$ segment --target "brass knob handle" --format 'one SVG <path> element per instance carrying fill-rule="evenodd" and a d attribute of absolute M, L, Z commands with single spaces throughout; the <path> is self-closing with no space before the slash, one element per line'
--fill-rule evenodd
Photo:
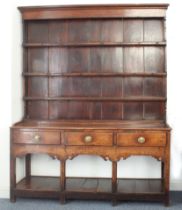
<path fill-rule="evenodd" d="M 40 142 L 40 136 L 39 135 L 35 135 L 34 138 L 34 139 L 37 143 Z"/>
<path fill-rule="evenodd" d="M 138 143 L 142 144 L 146 142 L 144 141 L 146 141 L 144 137 L 140 137 L 137 139 Z"/>
<path fill-rule="evenodd" d="M 89 143 L 92 142 L 93 139 L 92 136 L 88 135 L 84 137 L 84 141 L 85 143 Z"/>

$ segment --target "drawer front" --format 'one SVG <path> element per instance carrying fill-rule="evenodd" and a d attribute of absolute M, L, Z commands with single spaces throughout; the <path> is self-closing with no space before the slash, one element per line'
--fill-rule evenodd
<path fill-rule="evenodd" d="M 165 146 L 166 144 L 166 133 L 161 131 L 142 131 L 140 132 L 121 132 L 117 134 L 117 145 L 122 146 Z"/>
<path fill-rule="evenodd" d="M 19 130 L 21 131 L 13 131 L 13 141 L 14 143 L 37 144 L 60 144 L 61 140 L 61 135 L 59 131 L 25 131 Z"/>
<path fill-rule="evenodd" d="M 72 131 L 74 132 L 65 132 L 64 136 L 65 140 L 65 144 L 68 145 L 75 145 L 75 146 L 79 145 L 83 145 L 88 146 L 86 145 L 99 146 L 112 146 L 113 142 L 113 133 L 111 132 L 76 132 Z"/>

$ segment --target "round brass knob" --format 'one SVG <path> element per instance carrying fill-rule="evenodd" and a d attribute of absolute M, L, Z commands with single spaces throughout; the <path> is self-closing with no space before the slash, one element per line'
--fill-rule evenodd
<path fill-rule="evenodd" d="M 39 135 L 35 135 L 34 138 L 35 141 L 38 142 L 40 141 L 40 136 Z"/>
<path fill-rule="evenodd" d="M 84 141 L 85 143 L 89 143 L 92 142 L 93 139 L 92 136 L 88 135 L 84 137 Z"/>
<path fill-rule="evenodd" d="M 138 140 L 137 138 L 138 143 L 142 144 L 146 142 L 144 141 L 146 141 L 144 137 L 138 137 Z"/>

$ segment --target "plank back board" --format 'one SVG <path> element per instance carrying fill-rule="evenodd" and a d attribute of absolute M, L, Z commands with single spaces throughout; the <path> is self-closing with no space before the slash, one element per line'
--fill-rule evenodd
<path fill-rule="evenodd" d="M 24 63 L 25 91 L 24 95 L 25 105 L 25 118 L 41 120 L 74 119 L 97 120 L 165 120 L 166 116 L 166 75 L 165 52 L 166 41 L 165 36 L 165 11 L 168 5 L 119 5 L 114 5 L 110 6 L 98 6 L 60 7 L 48 8 L 36 7 L 20 8 L 24 21 Z M 71 17 L 70 15 L 71 10 L 75 10 Z M 158 14 L 152 13 L 153 8 Z M 142 10 L 141 16 L 138 15 L 140 10 Z M 85 13 L 87 10 L 89 11 L 87 17 Z M 106 16 L 107 10 L 111 12 Z M 113 16 L 115 10 L 117 16 Z"/>

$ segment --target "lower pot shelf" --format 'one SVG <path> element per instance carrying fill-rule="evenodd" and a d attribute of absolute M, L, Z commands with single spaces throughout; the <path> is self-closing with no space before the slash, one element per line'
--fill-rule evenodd
<path fill-rule="evenodd" d="M 151 200 L 160 201 L 165 199 L 165 195 L 163 189 L 162 179 L 118 179 L 117 186 L 117 193 L 112 193 L 112 178 L 80 178 L 66 177 L 66 189 L 64 192 L 65 198 L 70 199 L 106 199 L 111 200 L 113 197 L 118 200 Z M 19 182 L 17 183 L 15 191 L 15 196 L 26 197 L 35 197 L 56 198 L 60 198 L 61 193 L 60 192 L 60 179 L 61 178 L 57 177 L 32 176 L 29 178 L 24 178 Z"/>

